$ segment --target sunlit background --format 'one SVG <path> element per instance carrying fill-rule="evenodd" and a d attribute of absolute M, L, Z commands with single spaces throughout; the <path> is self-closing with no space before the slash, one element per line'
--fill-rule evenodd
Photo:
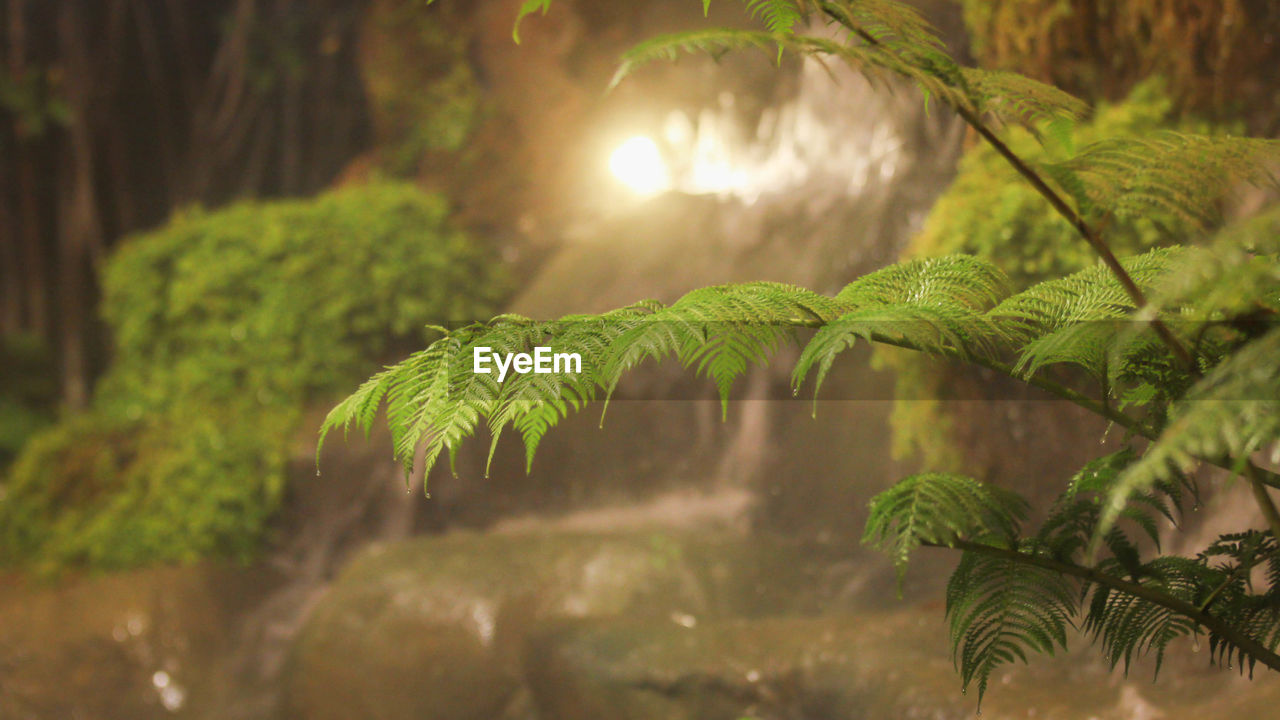
<path fill-rule="evenodd" d="M 835 293 L 852 279 L 907 256 L 978 252 L 1024 284 L 1094 262 L 1086 249 L 1056 248 L 1057 221 L 941 106 L 905 84 L 769 51 L 655 63 L 606 92 L 622 51 L 660 32 L 753 22 L 740 2 L 683 0 L 558 0 L 511 32 L 522 0 L 11 0 L 0 3 L 0 720 L 411 720 L 823 720 L 973 717 L 947 648 L 942 589 L 954 557 L 924 553 L 899 586 L 891 562 L 858 544 L 869 496 L 917 467 L 959 467 L 1048 503 L 1067 468 L 1124 438 L 1091 418 L 989 378 L 856 349 L 833 370 L 818 404 L 791 395 L 789 356 L 740 380 L 724 418 L 710 381 L 647 362 L 619 387 L 605 423 L 592 405 L 546 436 L 529 471 L 515 431 L 497 440 L 491 468 L 484 436 L 425 478 L 405 477 L 387 432 L 331 434 L 317 464 L 316 432 L 327 411 L 371 374 L 422 349 L 434 325 L 456 326 L 506 312 L 536 318 L 602 311 L 722 283 L 769 280 Z M 1261 1 L 915 0 L 958 57 L 1056 83 L 1099 108 L 1079 129 L 1081 143 L 1122 132 L 1215 128 L 1279 135 L 1280 5 Z M 1203 652 L 1172 648 L 1157 686 L 1146 663 L 1125 677 L 1082 648 L 995 675 L 982 717 L 1130 720 L 1272 717 L 1280 683 L 1207 671 Z M 1248 522 L 1249 500 L 1215 487 L 1191 526 Z M 1035 152 L 1043 138 L 1014 134 L 1019 151 Z M 1132 238 L 1150 246 L 1162 230 L 1144 226 Z"/>

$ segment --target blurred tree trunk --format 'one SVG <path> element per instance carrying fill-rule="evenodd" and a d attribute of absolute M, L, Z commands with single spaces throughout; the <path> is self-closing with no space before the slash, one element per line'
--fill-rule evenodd
<path fill-rule="evenodd" d="M 63 3 L 59 10 L 58 29 L 61 63 L 66 80 L 66 96 L 71 112 L 68 128 L 70 142 L 64 146 L 59 178 L 59 237 L 60 347 L 64 404 L 73 409 L 82 409 L 87 405 L 90 379 L 86 345 L 86 316 L 90 310 L 87 298 L 92 282 L 90 257 L 103 253 L 103 241 L 95 182 L 94 148 L 90 136 L 89 119 L 92 115 L 90 88 L 99 83 L 88 55 L 84 24 L 85 9 L 82 1 Z"/>
<path fill-rule="evenodd" d="M 370 136 L 363 90 L 355 66 L 355 37 L 365 4 L 362 0 L 4 0 L 0 17 L 0 83 L 18 91 L 0 96 L 0 336 L 31 332 L 49 341 L 61 363 L 64 401 L 74 408 L 87 403 L 94 373 L 105 365 L 107 352 L 97 327 L 97 272 L 111 246 L 129 234 L 162 223 L 174 209 L 193 203 L 217 205 L 242 196 L 309 194 L 326 186 L 367 143 Z"/>

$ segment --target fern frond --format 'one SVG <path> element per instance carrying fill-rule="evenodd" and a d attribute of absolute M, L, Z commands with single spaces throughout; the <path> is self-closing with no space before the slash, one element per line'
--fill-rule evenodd
<path fill-rule="evenodd" d="M 1216 235 L 1207 247 L 1187 249 L 1188 259 L 1157 285 L 1150 299 L 1148 314 L 1177 315 L 1188 320 L 1199 322 L 1219 322 L 1261 314 L 1259 318 L 1274 321 L 1280 319 L 1280 247 L 1280 204 L 1262 213 L 1228 226 Z"/>
<path fill-rule="evenodd" d="M 1086 322 L 1119 320 L 1128 317 L 1136 308 L 1132 300 L 1105 266 L 1098 264 L 1065 277 L 1042 282 L 1008 298 L 991 310 L 989 314 L 1005 323 L 1027 341 L 1062 328 Z M 1157 248 L 1140 255 L 1120 260 L 1122 265 L 1140 287 L 1146 290 L 1177 266 L 1184 248 Z"/>
<path fill-rule="evenodd" d="M 1243 347 L 1197 382 L 1170 411 L 1170 421 L 1144 456 L 1119 478 L 1106 503 L 1098 531 L 1105 532 L 1116 520 L 1129 497 L 1191 470 L 1203 459 L 1234 459 L 1242 463 L 1256 452 L 1272 449 L 1273 455 L 1280 438 L 1280 327 Z"/>
<path fill-rule="evenodd" d="M 836 0 L 821 3 L 823 10 L 833 19 L 845 26 L 859 29 L 877 42 L 901 50 L 913 52 L 918 55 L 932 53 L 945 56 L 945 46 L 936 29 L 916 8 L 906 3 L 895 0 Z"/>
<path fill-rule="evenodd" d="M 1133 314 L 1137 309 L 1131 297 L 1106 267 L 1099 264 L 1063 278 L 1042 282 L 1005 300 L 990 311 L 990 318 L 1021 343 L 1016 369 L 1028 377 L 1045 365 L 1070 362 L 1079 365 L 1101 380 L 1110 377 L 1109 363 L 1113 358 L 1116 337 L 1126 324 L 1133 322 Z M 1122 264 L 1139 287 L 1147 290 L 1181 264 L 1185 250 L 1181 248 L 1162 248 L 1122 260 Z"/>
<path fill-rule="evenodd" d="M 975 68 L 963 68 L 962 73 L 979 109 L 1007 123 L 1015 123 L 1033 129 L 1040 123 L 1052 121 L 1077 121 L 1087 114 L 1089 108 L 1085 102 L 1059 89 L 1016 73 Z"/>
<path fill-rule="evenodd" d="M 794 32 L 794 27 L 803 20 L 803 10 L 792 0 L 744 0 L 748 13 L 754 18 L 760 19 L 771 33 L 788 34 Z"/>
<path fill-rule="evenodd" d="M 1082 627 L 1100 641 L 1104 656 L 1114 669 L 1122 660 L 1126 675 L 1135 655 L 1155 654 L 1155 673 L 1159 672 L 1167 645 L 1174 640 L 1194 633 L 1198 626 L 1193 619 L 1137 597 L 1100 586 L 1093 590 Z M 1222 574 L 1188 558 L 1167 556 L 1158 558 L 1142 567 L 1140 584 L 1182 601 L 1195 604 L 1203 590 L 1222 578 Z M 1113 562 L 1103 564 L 1107 570 L 1123 575 L 1125 570 Z"/>
<path fill-rule="evenodd" d="M 550 8 L 552 0 L 524 0 L 520 8 L 513 26 L 512 38 L 517 45 L 521 42 L 519 32 L 520 24 L 526 16 L 536 13 L 545 15 Z"/>
<path fill-rule="evenodd" d="M 1072 478 L 1064 492 L 1058 498 L 1037 534 L 1038 541 L 1057 559 L 1075 563 L 1093 538 L 1100 517 L 1102 500 L 1107 498 L 1119 477 L 1137 458 L 1131 447 L 1125 447 L 1119 451 L 1090 461 Z M 1162 483 L 1148 492 L 1134 494 L 1121 512 L 1121 518 L 1131 522 L 1146 535 L 1156 548 L 1160 547 L 1159 524 L 1162 519 L 1174 524 L 1188 487 L 1180 480 Z M 1114 528 L 1102 539 L 1111 554 L 1132 569 L 1138 562 L 1137 549 L 1119 529 Z"/>
<path fill-rule="evenodd" d="M 911 553 L 922 544 L 951 545 L 957 540 L 982 538 L 998 542 L 1012 543 L 1026 510 L 1026 503 L 1015 494 L 963 476 L 941 473 L 924 473 L 907 477 L 871 499 L 869 516 L 862 541 L 886 552 L 892 557 L 901 579 Z"/>
<path fill-rule="evenodd" d="M 980 705 L 993 670 L 1017 660 L 1027 661 L 1026 650 L 1052 655 L 1056 648 L 1066 648 L 1066 629 L 1078 606 L 1079 594 L 1074 583 L 1057 572 L 1018 561 L 965 551 L 947 586 L 946 607 L 954 658 L 966 689 L 976 681 Z"/>
<path fill-rule="evenodd" d="M 698 53 L 717 58 L 730 51 L 749 49 L 769 50 L 774 48 L 802 56 L 825 56 L 843 61 L 872 80 L 898 76 L 912 81 L 928 96 L 937 98 L 949 105 L 973 109 L 973 105 L 958 67 L 942 56 L 928 63 L 905 57 L 884 46 L 849 44 L 828 38 L 787 33 L 725 29 L 709 29 L 669 34 L 653 38 L 635 46 L 625 53 L 611 83 L 612 88 L 640 68 L 655 61 L 672 61 L 684 54 Z"/>
<path fill-rule="evenodd" d="M 1089 214 L 1114 215 L 1123 219 L 1156 216 L 1173 217 L 1200 227 L 1207 227 L 1219 222 L 1218 201 L 1239 182 L 1247 182 L 1258 185 L 1277 181 L 1268 168 L 1280 159 L 1280 141 L 1224 136 L 1210 136 L 1164 131 L 1144 136 L 1109 139 L 1086 147 L 1075 158 L 1045 167 Z"/>
<path fill-rule="evenodd" d="M 986 311 L 1009 294 L 1009 279 L 994 265 L 969 256 L 948 256 L 939 258 L 919 259 L 887 267 L 851 282 L 835 298 L 853 309 L 821 328 L 804 348 L 792 375 L 793 388 L 798 389 L 816 366 L 815 396 L 838 355 L 853 346 L 859 339 L 884 341 L 933 352 L 957 352 L 964 356 L 991 355 L 1003 337 L 999 325 L 986 317 Z"/>

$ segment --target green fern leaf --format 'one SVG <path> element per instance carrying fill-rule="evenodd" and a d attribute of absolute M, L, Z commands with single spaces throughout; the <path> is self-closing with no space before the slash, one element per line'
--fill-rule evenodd
<path fill-rule="evenodd" d="M 853 309 L 821 328 L 803 350 L 792 374 L 793 388 L 798 389 L 816 366 L 815 396 L 837 356 L 854 345 L 858 339 L 888 342 L 940 353 L 957 352 L 964 356 L 991 355 L 1003 337 L 999 325 L 986 317 L 986 311 L 1009 294 L 1009 282 L 1006 276 L 992 264 L 967 256 L 948 256 L 938 258 L 918 259 L 884 268 L 850 283 L 835 298 Z"/>
<path fill-rule="evenodd" d="M 1035 130 L 1041 124 L 1056 121 L 1078 122 L 1088 111 L 1088 105 L 1077 98 L 1057 88 L 1015 73 L 974 68 L 964 68 L 962 72 L 965 81 L 973 96 L 976 106 L 983 112 L 994 116 L 1006 123 L 1017 124 Z M 1056 125 L 1053 130 L 1060 134 L 1063 130 L 1063 125 Z"/>
<path fill-rule="evenodd" d="M 1076 611 L 1079 596 L 1074 583 L 1056 572 L 1017 561 L 966 551 L 948 583 L 946 601 L 954 659 L 960 671 L 964 689 L 976 681 L 980 705 L 993 670 L 1017 660 L 1027 661 L 1026 650 L 1052 655 L 1056 648 L 1066 648 L 1066 628 Z"/>
<path fill-rule="evenodd" d="M 1263 337 L 1248 344 L 1197 382 L 1171 410 L 1169 423 L 1144 456 L 1122 475 L 1109 495 L 1099 526 L 1099 532 L 1106 532 L 1116 520 L 1132 495 L 1148 491 L 1157 484 L 1169 481 L 1192 469 L 1203 459 L 1249 458 L 1256 452 L 1270 450 L 1274 457 L 1280 437 L 1280 329 L 1273 329 Z"/>
<path fill-rule="evenodd" d="M 907 477 L 873 498 L 870 503 L 870 514 L 862 539 L 864 543 L 887 552 L 893 559 L 901 580 L 911 553 L 922 544 L 950 545 L 958 539 L 982 538 L 1012 542 L 1026 510 L 1025 502 L 1014 494 L 963 476 L 940 473 L 924 473 Z"/>
<path fill-rule="evenodd" d="M 1046 170 L 1067 189 L 1086 212 L 1097 215 L 1114 215 L 1122 219 L 1155 216 L 1173 217 L 1205 228 L 1219 222 L 1218 201 L 1238 183 L 1276 183 L 1269 169 L 1280 157 L 1280 141 L 1224 136 L 1207 136 L 1165 131 L 1140 137 L 1115 138 L 1087 146 L 1073 159 L 1046 166 Z"/>

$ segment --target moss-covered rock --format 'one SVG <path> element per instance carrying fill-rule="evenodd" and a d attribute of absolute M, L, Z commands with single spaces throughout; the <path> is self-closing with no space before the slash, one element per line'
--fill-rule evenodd
<path fill-rule="evenodd" d="M 1280 6 L 1263 0 L 1130 0 L 1126 2 L 1099 2 L 1095 0 L 960 0 L 976 53 L 984 66 L 1020 72 L 1092 98 L 1119 99 L 1144 78 L 1159 75 L 1169 80 L 1173 97 L 1181 108 L 1251 119 L 1257 128 L 1275 127 L 1277 92 L 1272 69 L 1280 60 L 1280 45 L 1273 40 L 1280 27 Z"/>
<path fill-rule="evenodd" d="M 381 183 L 340 190 L 309 200 L 241 204 L 216 212 L 188 211 L 155 232 L 133 239 L 112 256 L 103 273 L 104 314 L 113 332 L 116 353 L 87 416 L 73 417 L 33 438 L 0 489 L 0 564 L 22 563 L 50 569 L 76 565 L 116 568 L 217 556 L 251 558 L 283 494 L 288 445 L 306 403 L 346 390 L 375 368 L 392 347 L 421 346 L 426 326 L 489 316 L 504 292 L 501 267 L 487 248 L 451 225 L 446 201 L 406 184 Z"/>

